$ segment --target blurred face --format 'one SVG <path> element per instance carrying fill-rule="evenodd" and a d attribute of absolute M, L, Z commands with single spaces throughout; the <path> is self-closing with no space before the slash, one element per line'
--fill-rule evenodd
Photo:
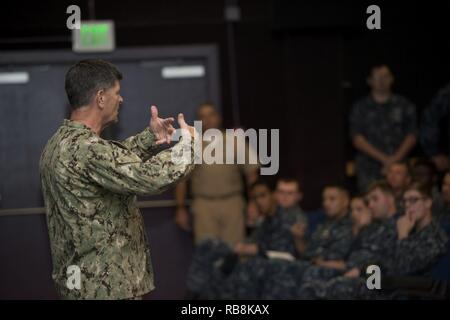
<path fill-rule="evenodd" d="M 423 185 L 431 186 L 434 182 L 434 176 L 432 170 L 426 166 L 422 165 L 418 165 L 420 166 L 415 166 L 412 170 L 412 172 L 413 180 Z"/>
<path fill-rule="evenodd" d="M 287 182 L 279 181 L 277 184 L 276 193 L 275 193 L 278 204 L 283 208 L 289 208 L 293 207 L 298 204 L 301 198 L 301 194 L 298 189 L 298 184 L 294 182 Z"/>
<path fill-rule="evenodd" d="M 331 187 L 327 187 L 323 192 L 323 206 L 328 217 L 335 217 L 343 214 L 347 212 L 349 203 L 349 200 L 347 196 L 344 192 L 337 188 Z"/>
<path fill-rule="evenodd" d="M 253 224 L 259 219 L 260 215 L 260 214 L 256 205 L 254 201 L 250 201 L 247 206 L 247 223 L 249 224 Z"/>
<path fill-rule="evenodd" d="M 351 217 L 354 222 L 360 225 L 366 225 L 370 224 L 372 219 L 372 215 L 369 209 L 364 201 L 364 199 L 360 198 L 353 198 L 351 202 Z"/>
<path fill-rule="evenodd" d="M 415 190 L 407 190 L 404 195 L 403 199 L 405 208 L 405 213 L 411 216 L 414 220 L 419 221 L 430 214 L 431 212 L 432 200 L 423 196 L 421 193 Z"/>
<path fill-rule="evenodd" d="M 99 94 L 103 95 L 103 110 L 105 122 L 107 124 L 114 123 L 118 122 L 119 108 L 123 101 L 123 99 L 120 94 L 120 84 L 117 80 L 112 88 L 107 89 L 102 93 Z"/>
<path fill-rule="evenodd" d="M 394 79 L 392 74 L 388 67 L 386 66 L 383 66 L 373 69 L 371 74 L 369 78 L 368 79 L 368 83 L 371 88 L 373 91 L 382 92 L 390 92 Z"/>
<path fill-rule="evenodd" d="M 444 177 L 442 184 L 442 195 L 446 203 L 450 203 L 450 174 L 446 174 Z"/>
<path fill-rule="evenodd" d="M 263 216 L 267 216 L 271 214 L 274 210 L 276 206 L 276 201 L 273 194 L 272 194 L 267 186 L 262 185 L 258 185 L 253 188 L 252 193 L 252 197 L 255 203 L 258 210 Z"/>
<path fill-rule="evenodd" d="M 212 106 L 206 105 L 202 105 L 198 111 L 198 119 L 202 122 L 203 130 L 207 131 L 206 130 L 214 128 L 218 129 L 221 125 L 221 119 L 217 111 Z"/>
<path fill-rule="evenodd" d="M 382 219 L 387 218 L 389 214 L 389 210 L 392 205 L 394 201 L 393 197 L 384 193 L 381 189 L 377 188 L 368 193 L 367 198 L 368 207 L 371 211 L 373 218 L 378 219 Z"/>
<path fill-rule="evenodd" d="M 399 164 L 391 164 L 388 169 L 387 175 L 386 177 L 389 184 L 394 190 L 401 190 L 407 187 L 410 182 L 410 178 L 407 167 L 405 165 Z"/>

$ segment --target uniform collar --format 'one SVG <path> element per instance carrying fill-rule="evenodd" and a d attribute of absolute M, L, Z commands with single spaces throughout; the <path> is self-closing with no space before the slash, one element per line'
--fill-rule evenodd
<path fill-rule="evenodd" d="M 376 102 L 372 94 L 370 92 L 368 96 L 370 102 L 374 105 L 379 106 L 385 106 L 396 102 L 396 98 L 394 94 L 393 92 L 390 97 L 386 102 L 382 103 L 380 103 Z"/>
<path fill-rule="evenodd" d="M 65 126 L 81 129 L 92 130 L 89 127 L 77 121 L 72 120 L 68 119 L 64 119 L 63 124 Z"/>

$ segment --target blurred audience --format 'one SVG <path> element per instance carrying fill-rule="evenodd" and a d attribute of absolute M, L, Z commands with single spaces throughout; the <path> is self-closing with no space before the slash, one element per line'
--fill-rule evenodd
<path fill-rule="evenodd" d="M 442 260 L 448 265 L 450 259 L 438 259 L 448 254 L 448 234 L 450 227 L 450 170 L 449 149 L 444 151 L 439 150 L 440 121 L 450 115 L 450 86 L 442 89 L 423 113 L 420 136 L 422 148 L 430 158 L 407 158 L 417 143 L 416 107 L 405 98 L 392 92 L 394 77 L 389 67 L 382 64 L 373 67 L 367 80 L 371 93 L 354 104 L 350 114 L 350 132 L 353 144 L 358 152 L 356 157 L 358 190 L 365 192 L 350 199 L 348 189 L 340 185 L 328 185 L 322 191 L 322 210 L 325 218 L 313 228 L 310 215 L 302 210 L 303 190 L 299 182 L 291 177 L 278 178 L 274 193 L 266 182 L 257 179 L 257 166 L 232 166 L 226 169 L 203 166 L 195 170 L 191 180 L 193 195 L 194 232 L 197 245 L 188 277 L 189 297 L 212 299 L 351 299 L 393 298 L 395 287 L 382 291 L 368 290 L 365 282 L 367 265 L 377 265 L 389 279 L 408 276 L 412 286 L 425 277 L 430 277 L 432 269 Z M 177 187 L 177 208 L 176 221 L 181 228 L 188 229 L 189 221 L 185 205 L 186 187 L 186 182 Z M 198 114 L 205 128 L 220 128 L 220 116 L 211 104 L 200 105 Z M 245 216 L 242 195 L 245 189 L 237 176 L 243 173 L 248 183 L 253 182 Z M 245 241 L 242 225 L 236 215 L 241 215 L 247 227 Z M 234 232 L 220 231 L 221 226 L 226 222 Z M 230 198 L 234 198 L 236 205 L 226 205 Z"/>
<path fill-rule="evenodd" d="M 418 183 L 412 183 L 404 192 L 405 214 L 398 219 L 395 226 L 396 239 L 378 259 L 384 262 L 382 277 L 389 277 L 390 281 L 395 284 L 395 279 L 402 279 L 397 284 L 383 290 L 368 290 L 365 277 L 362 273 L 356 272 L 324 281 L 316 281 L 303 287 L 300 298 L 309 299 L 375 299 L 380 298 L 384 299 L 397 296 L 400 289 L 406 290 L 419 284 L 424 279 L 417 276 L 429 276 L 433 267 L 441 256 L 445 254 L 447 249 L 448 238 L 444 231 L 432 218 L 432 201 L 431 191 Z"/>
<path fill-rule="evenodd" d="M 297 222 L 297 217 L 290 212 L 283 209 L 278 205 L 276 195 L 268 181 L 258 180 L 251 187 L 251 198 L 257 209 L 263 218 L 260 224 L 248 237 L 245 241 L 239 242 L 232 247 L 218 238 L 205 238 L 200 241 L 196 248 L 188 274 L 187 283 L 189 298 L 213 298 L 223 291 L 228 279 L 228 275 L 236 268 L 242 258 L 247 258 L 258 256 L 265 256 L 270 251 L 274 251 L 291 256 L 295 255 L 295 247 L 294 240 L 291 230 L 293 224 Z"/>

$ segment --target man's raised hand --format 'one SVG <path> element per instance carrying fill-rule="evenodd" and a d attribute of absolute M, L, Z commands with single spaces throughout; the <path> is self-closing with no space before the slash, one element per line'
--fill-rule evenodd
<path fill-rule="evenodd" d="M 149 127 L 156 137 L 157 140 L 156 143 L 158 145 L 165 143 L 171 144 L 170 143 L 172 139 L 172 136 L 175 131 L 174 127 L 172 125 L 174 121 L 172 117 L 164 119 L 158 117 L 158 110 L 156 106 L 151 106 L 151 119 Z"/>
<path fill-rule="evenodd" d="M 180 127 L 180 129 L 185 130 L 187 130 L 192 138 L 194 137 L 195 133 L 195 128 L 191 126 L 189 126 L 185 121 L 184 116 L 181 112 L 178 116 L 178 123 Z"/>

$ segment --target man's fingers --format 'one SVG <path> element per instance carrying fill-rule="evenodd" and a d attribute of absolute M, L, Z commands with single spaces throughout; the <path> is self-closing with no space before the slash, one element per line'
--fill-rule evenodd
<path fill-rule="evenodd" d="M 178 116 L 178 123 L 181 129 L 182 128 L 186 128 L 187 126 L 186 122 L 185 121 L 184 116 L 181 112 Z"/>
<path fill-rule="evenodd" d="M 167 141 L 165 137 L 156 141 L 156 145 L 159 145 L 165 143 Z"/>
<path fill-rule="evenodd" d="M 158 117 L 158 110 L 156 106 L 152 105 L 151 108 L 151 116 L 153 120 L 156 120 Z"/>
<path fill-rule="evenodd" d="M 163 123 L 166 125 L 170 125 L 174 122 L 174 118 L 172 117 L 168 117 L 170 118 L 163 119 Z"/>

